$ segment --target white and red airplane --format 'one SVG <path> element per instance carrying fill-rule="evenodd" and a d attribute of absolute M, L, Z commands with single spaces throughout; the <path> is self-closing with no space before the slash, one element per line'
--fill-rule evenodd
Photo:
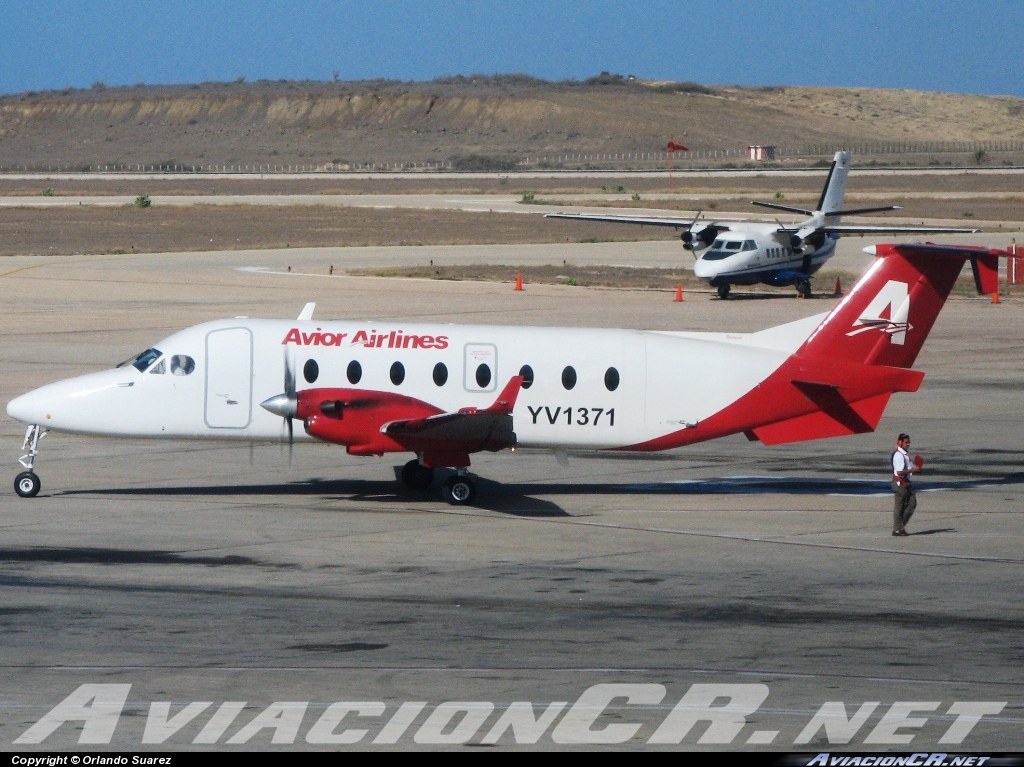
<path fill-rule="evenodd" d="M 910 369 L 966 260 L 971 260 L 979 292 L 995 290 L 999 256 L 1008 252 L 977 247 L 910 244 L 869 247 L 879 259 L 831 312 L 753 333 L 657 332 L 634 330 L 315 322 L 311 303 L 295 321 L 238 318 L 201 324 L 174 334 L 115 368 L 50 384 L 10 401 L 6 413 L 28 425 L 15 491 L 24 498 L 38 494 L 41 484 L 34 467 L 40 439 L 48 430 L 89 435 L 186 439 L 293 440 L 293 419 L 305 427 L 296 437 L 343 445 L 352 455 L 416 454 L 402 470 L 403 482 L 417 489 L 431 485 L 436 467 L 452 467 L 458 471 L 444 483 L 444 499 L 453 504 L 472 503 L 477 488 L 468 470 L 471 453 L 512 447 L 649 451 L 669 449 L 737 433 L 769 445 L 873 431 L 892 393 L 917 391 L 925 374 Z"/>

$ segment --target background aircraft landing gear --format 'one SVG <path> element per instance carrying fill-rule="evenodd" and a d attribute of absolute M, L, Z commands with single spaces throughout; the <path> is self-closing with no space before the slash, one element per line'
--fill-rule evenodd
<path fill-rule="evenodd" d="M 36 496 L 41 488 L 41 482 L 39 478 L 34 472 L 34 462 L 38 452 L 38 442 L 47 432 L 36 424 L 32 424 L 27 428 L 22 448 L 28 452 L 19 458 L 19 462 L 26 470 L 16 477 L 14 485 L 16 493 L 21 497 L 28 498 Z"/>
<path fill-rule="evenodd" d="M 434 479 L 434 469 L 423 466 L 418 459 L 413 459 L 404 465 L 401 471 L 401 478 L 404 484 L 411 489 L 422 490 L 430 487 Z"/>
<path fill-rule="evenodd" d="M 810 298 L 812 294 L 811 281 L 805 278 L 797 281 L 795 285 L 799 298 Z"/>
<path fill-rule="evenodd" d="M 727 283 L 722 283 L 717 286 L 717 290 L 719 298 L 723 300 L 727 299 L 730 293 L 731 286 Z"/>
<path fill-rule="evenodd" d="M 475 481 L 465 474 L 460 474 L 452 477 L 445 481 L 442 492 L 444 500 L 452 505 L 468 505 L 474 500 L 476 493 L 476 485 Z"/>

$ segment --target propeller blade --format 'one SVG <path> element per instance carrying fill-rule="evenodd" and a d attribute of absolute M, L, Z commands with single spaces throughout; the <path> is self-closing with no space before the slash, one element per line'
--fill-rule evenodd
<path fill-rule="evenodd" d="M 293 418 L 287 418 L 288 442 L 288 457 L 289 467 L 292 467 L 293 455 L 294 436 L 293 429 Z"/>

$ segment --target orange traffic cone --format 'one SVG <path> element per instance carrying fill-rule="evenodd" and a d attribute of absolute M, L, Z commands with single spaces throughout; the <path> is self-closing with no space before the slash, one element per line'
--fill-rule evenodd
<path fill-rule="evenodd" d="M 516 280 L 514 290 L 517 291 L 523 291 L 523 283 L 522 274 L 518 273 L 516 276 Z"/>
<path fill-rule="evenodd" d="M 835 286 L 834 295 L 837 297 L 841 297 L 843 294 L 841 285 L 841 281 L 839 277 L 837 277 Z"/>
<path fill-rule="evenodd" d="M 996 304 L 1001 303 L 998 286 L 997 282 L 995 290 L 992 296 L 991 303 Z"/>
<path fill-rule="evenodd" d="M 677 283 L 675 298 L 675 302 L 681 302 L 684 300 L 683 297 L 682 285 Z"/>

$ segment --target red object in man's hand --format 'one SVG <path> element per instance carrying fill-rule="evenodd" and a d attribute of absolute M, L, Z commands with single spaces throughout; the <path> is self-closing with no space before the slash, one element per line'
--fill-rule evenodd
<path fill-rule="evenodd" d="M 915 467 L 920 470 L 922 468 L 924 458 L 920 455 L 915 455 L 913 462 Z"/>

